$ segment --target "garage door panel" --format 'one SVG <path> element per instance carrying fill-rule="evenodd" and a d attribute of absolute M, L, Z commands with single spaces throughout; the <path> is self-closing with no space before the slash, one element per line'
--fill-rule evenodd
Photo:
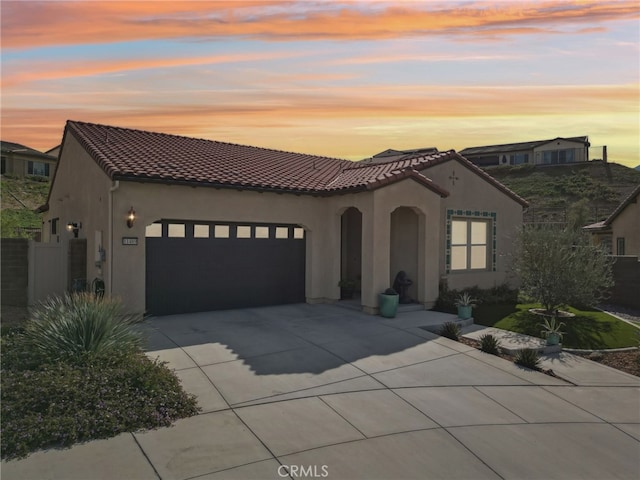
<path fill-rule="evenodd" d="M 305 240 L 291 238 L 275 239 L 275 226 L 269 226 L 269 238 L 235 238 L 236 231 L 234 227 L 230 228 L 230 238 L 213 238 L 214 227 L 211 225 L 209 238 L 193 238 L 194 226 L 187 224 L 184 238 L 166 238 L 167 228 L 163 228 L 164 237 L 146 238 L 147 309 L 149 313 L 157 315 L 305 302 Z M 252 226 L 252 237 L 255 233 L 255 226 Z"/>

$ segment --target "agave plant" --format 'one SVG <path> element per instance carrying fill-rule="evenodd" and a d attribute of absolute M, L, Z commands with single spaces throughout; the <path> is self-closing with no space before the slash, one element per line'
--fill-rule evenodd
<path fill-rule="evenodd" d="M 479 303 L 479 300 L 473 297 L 467 292 L 463 292 L 463 293 L 459 295 L 456 299 L 454 303 L 455 306 L 463 307 L 468 306 L 474 307 L 475 306 Z"/>
<path fill-rule="evenodd" d="M 82 292 L 53 297 L 40 304 L 33 312 L 31 318 L 25 326 L 24 339 L 35 353 L 48 360 L 80 361 L 87 356 L 123 353 L 141 347 L 141 334 L 132 328 L 137 316 L 122 314 L 122 304 L 117 299 L 97 297 L 90 293 Z"/>
<path fill-rule="evenodd" d="M 525 367 L 532 369 L 539 369 L 540 360 L 538 351 L 535 349 L 521 349 L 516 352 L 514 359 L 514 363 L 518 364 Z"/>
<path fill-rule="evenodd" d="M 447 322 L 442 325 L 440 332 L 440 335 L 453 340 L 458 341 L 461 334 L 460 326 L 456 323 L 452 322 Z"/>
<path fill-rule="evenodd" d="M 554 334 L 561 338 L 565 334 L 560 329 L 565 326 L 565 322 L 557 322 L 556 317 L 546 317 L 543 323 L 537 324 L 542 327 L 541 333 L 544 337 L 548 337 L 550 335 Z"/>
<path fill-rule="evenodd" d="M 483 334 L 479 339 L 480 345 L 480 349 L 484 352 L 495 355 L 499 355 L 500 343 L 498 338 L 490 334 Z"/>

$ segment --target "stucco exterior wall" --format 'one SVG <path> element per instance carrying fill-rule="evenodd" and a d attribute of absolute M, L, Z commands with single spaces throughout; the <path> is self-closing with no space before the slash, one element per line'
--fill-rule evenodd
<path fill-rule="evenodd" d="M 482 288 L 489 288 L 512 280 L 510 273 L 510 266 L 514 248 L 514 239 L 522 223 L 523 208 L 520 204 L 456 160 L 452 160 L 427 169 L 421 172 L 450 192 L 450 196 L 443 199 L 441 215 L 443 219 L 441 223 L 444 229 L 448 210 L 463 210 L 462 217 L 468 217 L 465 213 L 469 210 L 473 214 L 468 218 L 475 218 L 475 211 L 480 213 L 482 219 L 482 212 L 495 213 L 496 223 L 496 263 L 494 272 L 490 261 L 488 270 L 478 271 L 446 272 L 446 232 L 442 229 L 438 238 L 438 271 L 441 279 L 446 281 L 450 289 L 460 289 L 476 285 Z"/>
<path fill-rule="evenodd" d="M 640 204 L 637 197 L 635 203 L 628 204 L 624 210 L 616 217 L 612 223 L 612 240 L 615 253 L 616 243 L 618 238 L 625 238 L 625 255 L 633 255 L 640 256 Z"/>
<path fill-rule="evenodd" d="M 161 219 L 221 222 L 254 222 L 296 224 L 305 228 L 307 254 L 306 267 L 306 297 L 309 302 L 339 299 L 340 233 L 339 224 L 335 222 L 326 199 L 316 197 L 201 187 L 175 186 L 147 183 L 121 182 L 120 187 L 114 194 L 114 238 L 113 245 L 115 262 L 113 283 L 114 292 L 122 297 L 138 311 L 144 311 L 145 293 L 145 227 Z M 127 228 L 126 215 L 131 206 L 135 209 L 137 218 L 133 228 Z M 122 245 L 122 237 L 138 237 L 138 246 Z"/>
<path fill-rule="evenodd" d="M 99 276 L 103 277 L 108 283 L 110 272 L 108 267 L 111 253 L 107 243 L 110 224 L 109 219 L 109 190 L 112 184 L 109 178 L 79 144 L 72 135 L 68 135 L 65 140 L 63 156 L 58 166 L 58 172 L 50 194 L 49 209 L 43 217 L 43 242 L 62 243 L 66 251 L 69 239 L 73 237 L 73 233 L 66 230 L 66 225 L 70 222 L 80 222 L 82 226 L 79 231 L 78 238 L 87 238 L 87 280 L 90 281 Z M 95 263 L 98 246 L 96 242 L 96 231 L 100 233 L 106 254 L 106 262 Z M 50 220 L 58 218 L 58 234 L 52 237 Z"/>

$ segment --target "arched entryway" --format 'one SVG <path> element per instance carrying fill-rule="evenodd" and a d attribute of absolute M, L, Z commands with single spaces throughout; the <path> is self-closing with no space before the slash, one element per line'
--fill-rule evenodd
<path fill-rule="evenodd" d="M 405 271 L 407 275 L 413 282 L 408 291 L 408 295 L 415 301 L 421 300 L 419 293 L 421 273 L 419 265 L 420 265 L 419 243 L 420 237 L 420 220 L 419 215 L 413 208 L 407 207 L 399 207 L 391 213 L 390 269 L 390 285 L 393 285 L 395 278 L 399 271 Z"/>
<path fill-rule="evenodd" d="M 361 287 L 362 267 L 362 214 L 356 207 L 350 207 L 341 215 L 341 281 L 352 281 L 354 284 L 355 295 L 359 297 Z"/>

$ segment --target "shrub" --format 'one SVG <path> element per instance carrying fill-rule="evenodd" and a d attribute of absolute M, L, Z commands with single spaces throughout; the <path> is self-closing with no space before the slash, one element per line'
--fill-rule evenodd
<path fill-rule="evenodd" d="M 497 355 L 499 354 L 500 343 L 497 338 L 490 334 L 484 334 L 479 338 L 480 344 L 480 349 L 485 352 L 490 354 Z"/>
<path fill-rule="evenodd" d="M 456 311 L 456 300 L 465 294 L 477 300 L 477 303 L 484 305 L 509 304 L 518 304 L 518 289 L 513 289 L 506 283 L 487 289 L 482 289 L 476 286 L 460 290 L 449 290 L 445 285 L 441 285 L 439 296 L 435 303 L 434 310 L 455 313 Z"/>
<path fill-rule="evenodd" d="M 453 340 L 458 341 L 461 334 L 461 330 L 458 324 L 453 322 L 444 323 L 440 331 L 440 335 Z"/>
<path fill-rule="evenodd" d="M 95 358 L 81 367 L 63 362 L 44 364 L 32 369 L 8 370 L 3 366 L 1 381 L 1 409 L 2 421 L 1 444 L 2 458 L 10 459 L 24 456 L 39 448 L 69 446 L 77 442 L 94 439 L 111 437 L 123 432 L 167 426 L 176 419 L 196 414 L 198 410 L 194 396 L 184 393 L 177 378 L 164 364 L 149 359 L 141 352 L 131 352 L 110 357 Z M 3 340 L 3 356 L 16 345 L 7 345 Z"/>
<path fill-rule="evenodd" d="M 514 363 L 532 369 L 539 369 L 540 358 L 537 350 L 533 349 L 522 349 L 517 351 L 514 359 Z"/>
<path fill-rule="evenodd" d="M 68 362 L 83 363 L 90 357 L 114 355 L 136 350 L 141 345 L 141 336 L 132 326 L 137 317 L 130 315 L 122 315 L 122 303 L 112 298 L 100 298 L 86 292 L 67 294 L 61 297 L 52 297 L 33 310 L 31 319 L 26 323 L 23 340 L 33 352 L 45 361 L 63 360 Z"/>

